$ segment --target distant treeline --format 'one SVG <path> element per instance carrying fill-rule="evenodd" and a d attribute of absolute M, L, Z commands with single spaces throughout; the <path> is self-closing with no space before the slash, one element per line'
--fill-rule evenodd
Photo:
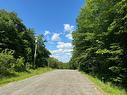
<path fill-rule="evenodd" d="M 77 28 L 75 32 L 73 34 L 73 41 L 74 49 L 72 58 L 70 62 L 70 65 L 72 69 L 78 69 L 90 74 L 91 74 L 99 78 L 105 82 L 111 82 L 117 85 L 127 88 L 127 0 L 86 0 L 85 5 L 85 6 L 81 8 L 80 14 L 77 19 Z"/>
<path fill-rule="evenodd" d="M 55 69 L 70 69 L 69 64 L 70 63 L 64 63 L 53 57 L 49 57 L 51 58 L 48 58 L 48 66 Z"/>

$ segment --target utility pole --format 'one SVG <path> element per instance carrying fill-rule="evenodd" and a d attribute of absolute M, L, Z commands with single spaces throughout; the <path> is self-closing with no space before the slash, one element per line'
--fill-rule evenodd
<path fill-rule="evenodd" d="M 34 62 L 33 67 L 35 68 L 36 59 L 37 51 L 37 45 L 38 37 L 36 35 L 35 40 L 35 47 L 34 58 Z"/>

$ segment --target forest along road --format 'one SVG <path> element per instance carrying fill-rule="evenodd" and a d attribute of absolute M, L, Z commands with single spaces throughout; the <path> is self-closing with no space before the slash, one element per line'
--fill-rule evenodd
<path fill-rule="evenodd" d="M 103 95 L 101 91 L 97 88 L 96 87 L 91 81 L 86 78 L 79 72 L 75 70 L 55 70 L 51 72 L 50 72 L 40 75 L 35 76 L 21 81 L 10 83 L 8 85 L 1 87 L 0 88 L 0 95 Z"/>

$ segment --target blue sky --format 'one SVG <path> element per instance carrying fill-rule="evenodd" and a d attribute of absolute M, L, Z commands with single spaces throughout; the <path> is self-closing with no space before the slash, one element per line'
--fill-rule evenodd
<path fill-rule="evenodd" d="M 72 47 L 73 47 L 71 43 L 72 39 L 71 34 L 75 29 L 76 23 L 76 19 L 79 14 L 80 9 L 84 4 L 84 0 L 0 0 L 0 9 L 5 9 L 9 11 L 13 11 L 17 13 L 18 16 L 22 19 L 24 23 L 28 28 L 32 28 L 35 30 L 36 34 L 44 34 L 48 42 L 47 41 L 46 46 L 51 52 L 53 57 L 57 58 L 61 61 L 65 62 L 69 61 L 70 57 L 71 57 Z"/>

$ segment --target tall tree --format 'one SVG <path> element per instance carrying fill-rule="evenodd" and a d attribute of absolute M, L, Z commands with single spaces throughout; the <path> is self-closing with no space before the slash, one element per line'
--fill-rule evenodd
<path fill-rule="evenodd" d="M 127 79 L 126 73 L 127 75 L 127 64 L 126 66 L 127 60 L 127 52 L 125 48 L 127 47 L 126 43 L 127 39 L 127 1 L 125 0 L 87 0 L 85 5 L 81 10 L 77 20 L 77 29 L 73 34 L 73 41 L 74 49 L 72 58 L 70 62 L 70 65 L 75 68 L 76 67 L 83 71 L 91 73 L 98 76 L 98 77 L 102 78 L 107 81 L 112 81 L 113 83 L 120 84 L 125 84 L 127 83 L 126 79 Z"/>

